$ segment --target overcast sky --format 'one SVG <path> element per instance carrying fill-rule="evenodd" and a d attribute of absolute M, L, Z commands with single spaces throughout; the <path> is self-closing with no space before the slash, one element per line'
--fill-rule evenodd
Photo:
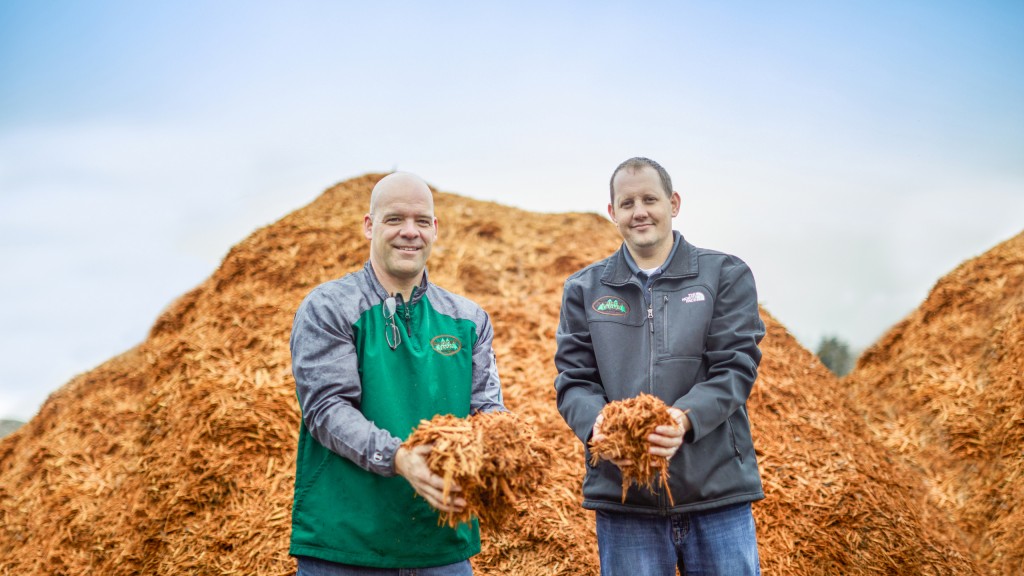
<path fill-rule="evenodd" d="M 957 265 L 1024 229 L 1024 1 L 998 1 L 541 2 L 135 1 L 3 0 L 0 14 L 0 418 L 29 419 L 49 394 L 74 376 L 141 342 L 162 308 L 213 273 L 231 246 L 349 177 L 398 168 L 415 172 L 442 190 L 536 211 L 606 211 L 608 175 L 620 161 L 639 154 L 656 159 L 670 171 L 684 204 L 675 225 L 695 244 L 735 253 L 752 265 L 763 305 L 812 351 L 822 336 L 835 334 L 859 349 L 870 344 L 923 301 L 932 285 Z"/>

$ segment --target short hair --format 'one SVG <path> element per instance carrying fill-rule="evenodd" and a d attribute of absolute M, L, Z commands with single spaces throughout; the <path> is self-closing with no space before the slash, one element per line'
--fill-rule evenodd
<path fill-rule="evenodd" d="M 610 201 L 614 204 L 614 179 L 619 172 L 625 169 L 635 172 L 647 167 L 654 169 L 657 173 L 664 189 L 666 196 L 671 197 L 673 192 L 671 178 L 665 169 L 657 162 L 651 159 L 644 157 L 633 157 L 623 162 L 614 170 L 610 179 Z"/>

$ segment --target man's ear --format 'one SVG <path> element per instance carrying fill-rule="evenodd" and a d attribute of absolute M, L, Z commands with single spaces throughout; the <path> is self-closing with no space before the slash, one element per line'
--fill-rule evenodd
<path fill-rule="evenodd" d="M 372 239 L 372 216 L 369 214 L 364 215 L 363 224 L 364 236 L 368 239 Z"/>
<path fill-rule="evenodd" d="M 608 215 L 612 222 L 617 224 L 617 221 L 614 212 L 613 206 L 610 202 L 607 207 Z"/>
<path fill-rule="evenodd" d="M 671 197 L 672 211 L 672 217 L 675 217 L 679 214 L 681 206 L 681 197 L 679 193 L 674 190 Z"/>

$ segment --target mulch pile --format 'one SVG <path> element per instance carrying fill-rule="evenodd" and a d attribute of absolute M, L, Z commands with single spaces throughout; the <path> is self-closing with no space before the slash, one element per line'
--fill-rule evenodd
<path fill-rule="evenodd" d="M 629 464 L 625 464 L 620 467 L 622 475 L 622 502 L 625 502 L 629 486 L 634 483 L 656 493 L 663 491 L 673 503 L 669 484 L 668 459 L 652 456 L 649 451 L 650 443 L 647 439 L 660 425 L 673 426 L 677 424 L 669 412 L 666 404 L 655 396 L 643 393 L 633 398 L 610 402 L 601 411 L 602 420 L 600 428 L 603 441 L 590 440 L 591 466 L 597 466 L 601 458 L 613 460 L 629 460 Z"/>
<path fill-rule="evenodd" d="M 928 499 L 949 514 L 947 521 L 956 526 L 986 575 L 1024 574 L 1024 232 L 963 264 L 936 283 L 925 302 L 862 355 L 854 371 L 844 383 L 851 388 L 854 401 L 866 408 L 865 426 L 889 448 L 915 463 L 926 479 Z"/>
<path fill-rule="evenodd" d="M 359 225 L 377 174 L 342 182 L 305 207 L 256 232 L 233 248 L 210 278 L 177 300 L 157 319 L 144 343 L 71 381 L 51 396 L 34 419 L 0 443 L 0 575 L 106 574 L 285 575 L 295 572 L 287 551 L 299 415 L 289 363 L 288 338 L 295 308 L 313 286 L 363 266 L 369 249 Z M 841 383 L 764 311 L 767 328 L 761 374 L 749 406 L 768 499 L 754 505 L 766 575 L 874 574 L 978 574 L 970 549 L 950 518 L 952 505 L 934 497 L 944 491 L 878 438 Z M 536 214 L 440 192 L 434 197 L 442 231 L 430 262 L 431 280 L 478 301 L 493 317 L 497 358 L 507 406 L 553 449 L 545 480 L 530 498 L 515 501 L 516 514 L 495 531 L 483 522 L 483 551 L 472 562 L 480 575 L 588 575 L 598 572 L 592 513 L 580 508 L 584 450 L 555 410 L 553 353 L 562 282 L 567 275 L 614 251 L 620 243 L 613 225 L 597 214 Z M 1017 345 L 985 359 L 987 372 L 1020 366 L 1020 313 L 983 338 Z M 954 439 L 980 466 L 995 445 L 984 444 L 994 432 L 978 430 L 975 443 L 957 427 Z M 987 406 L 1019 421 L 1020 392 L 1015 400 L 985 396 Z M 989 498 L 1018 489 L 1008 474 Z M 1019 535 L 1016 525 L 992 523 L 1008 535 Z M 1008 441 L 1000 454 L 1021 449 Z"/>
<path fill-rule="evenodd" d="M 475 517 L 491 530 L 500 530 L 517 515 L 516 503 L 534 496 L 536 487 L 544 484 L 555 448 L 551 440 L 538 438 L 532 423 L 523 420 L 512 412 L 487 412 L 460 418 L 447 414 L 439 414 L 429 420 L 423 420 L 403 444 L 411 449 L 425 444 L 433 446 L 426 462 L 431 471 L 444 479 L 443 496 L 446 500 L 456 486 L 460 490 L 459 495 L 466 500 L 466 507 L 459 513 L 440 512 L 440 522 L 454 527 Z"/>

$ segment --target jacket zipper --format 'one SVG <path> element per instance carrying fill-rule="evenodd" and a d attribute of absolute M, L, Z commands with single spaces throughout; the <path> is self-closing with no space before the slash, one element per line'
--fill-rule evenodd
<path fill-rule="evenodd" d="M 400 291 L 394 294 L 401 316 L 404 320 L 407 334 L 410 341 L 413 340 L 411 318 L 411 311 L 410 309 L 412 300 L 415 295 L 415 286 L 408 302 L 405 301 Z"/>
<path fill-rule="evenodd" d="M 416 296 L 417 287 L 414 286 L 410 296 L 409 301 L 404 304 L 403 311 L 407 333 L 411 344 L 415 341 L 413 335 L 411 317 L 411 306 Z"/>
<path fill-rule="evenodd" d="M 655 348 L 656 344 L 654 325 L 653 302 L 653 291 L 652 287 L 648 287 L 649 298 L 648 299 L 647 316 L 649 327 L 650 341 L 649 378 L 648 376 L 649 389 L 649 393 L 653 395 L 654 393 L 653 385 L 654 365 L 656 354 Z"/>
<path fill-rule="evenodd" d="M 653 292 L 653 281 L 647 289 L 648 293 L 648 298 L 647 317 L 649 326 L 650 350 L 649 372 L 648 381 L 650 394 L 654 395 L 653 379 L 654 375 L 654 367 L 656 355 L 656 337 L 654 325 L 654 318 L 653 307 L 654 303 Z M 659 490 L 657 495 L 658 505 L 661 510 L 667 512 L 667 496 L 663 490 Z"/>

